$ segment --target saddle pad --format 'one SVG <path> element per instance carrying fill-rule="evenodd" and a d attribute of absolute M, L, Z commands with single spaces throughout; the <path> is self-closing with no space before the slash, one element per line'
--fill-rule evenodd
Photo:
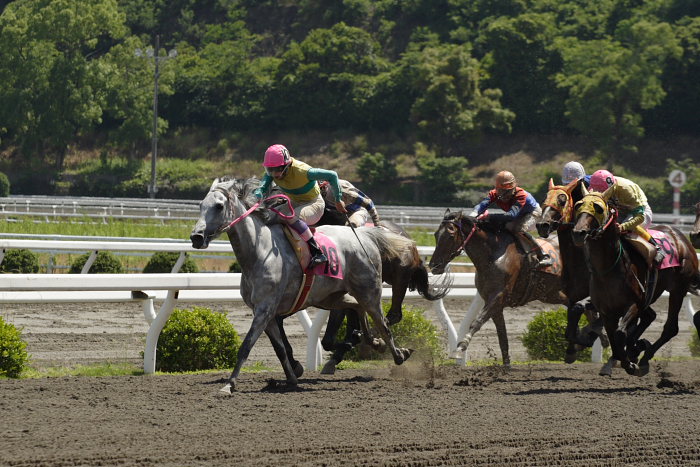
<path fill-rule="evenodd" d="M 316 266 L 312 271 L 314 275 L 319 275 L 339 279 L 343 279 L 344 276 L 340 262 L 337 247 L 333 240 L 320 232 L 314 231 L 314 237 L 319 247 L 324 253 L 328 259 L 328 262 Z M 291 244 L 304 271 L 306 270 L 310 260 L 310 256 L 308 244 L 300 238 L 298 234 L 292 229 L 285 226 L 284 230 L 287 237 Z"/>
<path fill-rule="evenodd" d="M 655 230 L 647 229 L 661 249 L 664 254 L 664 259 L 657 269 L 662 269 L 680 266 L 679 255 L 674 243 L 668 237 L 665 233 Z"/>
<path fill-rule="evenodd" d="M 561 273 L 562 267 L 561 258 L 558 250 L 551 244 L 551 240 L 540 238 L 536 238 L 537 243 L 539 244 L 543 251 L 549 255 L 552 261 L 552 265 L 537 270 L 557 275 Z"/>

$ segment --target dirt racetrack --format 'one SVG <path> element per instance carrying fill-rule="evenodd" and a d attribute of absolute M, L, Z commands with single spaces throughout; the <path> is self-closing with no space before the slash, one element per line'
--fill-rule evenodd
<path fill-rule="evenodd" d="M 633 465 L 700 465 L 700 359 L 654 363 L 649 375 L 638 379 L 617 368 L 612 378 L 597 377 L 598 364 L 552 364 L 518 365 L 507 371 L 498 365 L 432 368 L 415 355 L 401 368 L 388 363 L 374 370 L 343 370 L 330 377 L 307 371 L 296 390 L 286 389 L 279 364 L 275 364 L 266 338 L 262 338 L 252 359 L 269 363 L 276 371 L 242 374 L 237 391 L 231 397 L 218 392 L 229 372 L 192 375 L 48 378 L 0 381 L 0 465 L 27 466 L 164 465 L 168 466 L 211 465 Z M 139 308 L 86 307 L 73 311 L 65 305 L 35 311 L 25 305 L 1 310 L 6 319 L 24 327 L 31 351 L 40 364 L 109 360 L 137 362 L 145 326 Z M 539 306 L 506 312 L 514 357 L 523 360 L 523 349 L 516 336 Z M 498 350 L 490 323 L 473 339 L 474 353 L 484 358 Z M 682 336 L 677 336 L 662 357 L 682 356 L 687 350 L 688 322 L 681 320 Z M 290 320 L 292 344 L 303 360 L 304 340 Z M 458 320 L 457 311 L 448 307 L 452 320 Z M 660 323 L 648 333 L 656 337 Z"/>

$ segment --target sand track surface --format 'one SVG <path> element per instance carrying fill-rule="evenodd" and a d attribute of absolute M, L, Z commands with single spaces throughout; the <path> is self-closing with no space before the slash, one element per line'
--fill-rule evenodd
<path fill-rule="evenodd" d="M 628 375 L 618 368 L 610 378 L 597 376 L 600 364 L 543 364 L 517 365 L 508 371 L 498 365 L 433 368 L 416 354 L 400 368 L 389 362 L 373 370 L 342 370 L 332 377 L 306 371 L 297 389 L 286 388 L 283 373 L 265 336 L 255 345 L 250 362 L 263 361 L 275 371 L 241 375 L 237 391 L 231 397 L 219 392 L 229 372 L 189 375 L 47 378 L 0 381 L 0 466 L 35 466 L 156 465 L 160 466 L 265 465 L 457 465 L 610 466 L 700 465 L 700 360 L 654 362 L 650 373 L 642 379 Z M 112 361 L 139 362 L 147 328 L 139 305 L 20 305 L 2 308 L 4 319 L 23 327 L 36 366 Z M 535 313 L 551 306 L 535 304 L 506 312 L 512 355 L 517 361 L 527 358 L 518 336 Z M 473 357 L 495 362 L 501 356 L 492 324 L 488 322 L 469 347 Z M 688 356 L 689 323 L 682 317 L 680 334 L 658 354 L 663 357 Z M 298 359 L 305 361 L 305 335 L 295 318 L 288 320 L 287 330 Z M 226 310 L 240 333 L 247 331 L 251 318 L 250 311 L 210 303 L 211 308 Z M 446 301 L 451 318 L 458 323 L 465 310 L 464 303 Z M 660 331 L 665 314 L 661 314 L 647 335 L 655 339 Z"/>

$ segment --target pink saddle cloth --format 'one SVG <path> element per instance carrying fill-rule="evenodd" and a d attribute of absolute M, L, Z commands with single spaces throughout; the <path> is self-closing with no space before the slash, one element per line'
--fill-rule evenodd
<path fill-rule="evenodd" d="M 343 279 L 344 275 L 339 256 L 337 247 L 333 240 L 329 237 L 315 230 L 314 235 L 315 241 L 329 260 L 325 263 L 315 266 L 312 271 L 314 275 L 325 276 L 338 279 Z M 309 251 L 308 244 L 300 238 L 296 232 L 289 228 L 285 228 L 285 232 L 297 255 L 303 270 L 307 269 L 311 256 Z"/>
<path fill-rule="evenodd" d="M 658 269 L 663 269 L 680 266 L 680 262 L 679 255 L 674 243 L 669 239 L 665 233 L 655 230 L 647 229 L 661 249 L 664 254 L 664 260 L 658 265 Z"/>

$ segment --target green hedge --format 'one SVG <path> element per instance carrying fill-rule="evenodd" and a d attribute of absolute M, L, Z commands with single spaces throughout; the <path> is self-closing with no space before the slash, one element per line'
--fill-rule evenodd
<path fill-rule="evenodd" d="M 689 343 L 689 347 L 691 355 L 695 357 L 700 357 L 700 339 L 695 328 L 691 328 L 691 337 Z"/>
<path fill-rule="evenodd" d="M 175 372 L 225 368 L 232 368 L 236 363 L 241 340 L 233 326 L 222 313 L 216 313 L 207 308 L 195 307 L 191 310 L 183 309 L 175 309 L 162 331 L 158 340 L 157 349 L 156 369 L 160 371 Z"/>
<path fill-rule="evenodd" d="M 4 173 L 0 172 L 0 197 L 5 197 L 9 196 L 10 192 L 10 187 L 11 187 L 9 179 Z"/>
<path fill-rule="evenodd" d="M 528 325 L 526 331 L 521 338 L 530 358 L 537 360 L 564 361 L 564 359 L 568 342 L 565 337 L 565 333 L 567 325 L 567 311 L 565 307 L 561 307 L 551 311 L 545 311 L 538 313 Z M 582 361 L 590 361 L 591 357 L 591 349 L 587 348 L 579 352 L 577 360 Z M 587 320 L 584 315 L 582 319 L 583 325 L 587 324 Z"/>
<path fill-rule="evenodd" d="M 29 356 L 26 350 L 27 343 L 21 339 L 21 330 L 16 328 L 13 324 L 5 322 L 1 315 L 0 318 L 0 376 L 15 378 L 19 377 L 26 367 L 29 360 Z"/>
<path fill-rule="evenodd" d="M 151 257 L 143 270 L 143 273 L 170 273 L 178 259 L 180 254 L 176 252 L 156 252 Z M 186 253 L 186 258 L 179 271 L 183 273 L 194 273 L 199 272 L 199 270 L 193 259 Z"/>
<path fill-rule="evenodd" d="M 24 249 L 13 249 L 8 250 L 0 266 L 0 272 L 5 273 L 20 273 L 24 274 L 29 273 L 35 273 L 39 272 L 39 262 L 38 255 L 30 250 Z"/>
<path fill-rule="evenodd" d="M 99 251 L 96 258 L 89 271 L 90 274 L 99 273 L 124 273 L 125 271 L 123 266 L 117 257 L 112 253 L 108 251 Z M 74 260 L 71 265 L 69 272 L 73 274 L 79 274 L 90 256 L 90 253 L 85 253 Z"/>

